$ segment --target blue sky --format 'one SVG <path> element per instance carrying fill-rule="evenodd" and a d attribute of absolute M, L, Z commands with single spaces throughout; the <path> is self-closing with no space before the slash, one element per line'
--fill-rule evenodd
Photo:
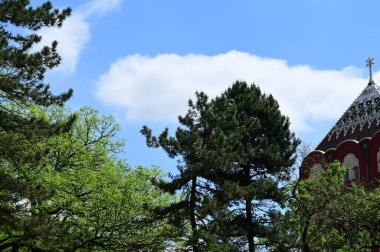
<path fill-rule="evenodd" d="M 47 75 L 47 80 L 56 92 L 63 91 L 70 87 L 74 89 L 74 96 L 68 104 L 74 109 L 88 105 L 99 109 L 101 113 L 114 115 L 123 129 L 119 136 L 127 139 L 126 157 L 131 165 L 160 165 L 166 171 L 175 171 L 175 163 L 167 158 L 162 151 L 148 149 L 139 131 L 144 124 L 150 126 L 158 134 L 166 125 L 173 133 L 176 126 L 176 117 L 186 111 L 186 103 L 196 90 L 203 90 L 212 97 L 219 94 L 238 79 L 257 83 L 266 93 L 272 93 L 279 101 L 282 111 L 290 117 L 292 128 L 303 142 L 317 145 L 330 128 L 366 85 L 368 80 L 368 72 L 364 65 L 365 59 L 370 56 L 380 60 L 380 23 L 377 19 L 380 2 L 375 0 L 354 1 L 350 0 L 235 0 L 76 0 L 52 1 L 56 7 L 72 6 L 73 13 L 60 30 L 41 30 L 45 44 L 55 38 L 58 42 L 63 61 L 61 66 Z M 380 83 L 380 73 L 375 63 L 374 81 Z"/>

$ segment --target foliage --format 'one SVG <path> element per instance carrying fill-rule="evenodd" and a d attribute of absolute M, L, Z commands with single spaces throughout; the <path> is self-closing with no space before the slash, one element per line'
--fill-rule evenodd
<path fill-rule="evenodd" d="M 17 176 L 23 172 L 25 165 L 30 166 L 37 163 L 45 153 L 38 152 L 38 148 L 32 148 L 39 142 L 49 136 L 68 131 L 75 120 L 74 116 L 67 117 L 65 121 L 61 120 L 55 123 L 38 116 L 32 110 L 35 105 L 40 106 L 61 105 L 72 96 L 72 89 L 60 95 L 52 95 L 48 84 L 44 83 L 45 72 L 59 64 L 60 58 L 56 51 L 57 43 L 53 42 L 52 46 L 44 46 L 41 50 L 37 51 L 33 48 L 42 38 L 35 33 L 42 27 L 61 26 L 63 21 L 70 13 L 70 9 L 55 10 L 49 1 L 40 6 L 31 7 L 28 0 L 5 0 L 0 2 L 0 195 L 0 228 L 14 227 L 24 207 L 20 200 L 27 197 L 35 186 L 27 180 L 21 179 Z M 20 202 L 15 205 L 11 202 Z M 13 169 L 15 173 L 9 172 Z"/>
<path fill-rule="evenodd" d="M 79 250 L 148 251 L 164 250 L 176 232 L 165 220 L 156 221 L 153 217 L 153 209 L 164 206 L 174 201 L 173 197 L 163 193 L 151 184 L 151 179 L 159 179 L 163 176 L 159 170 L 140 167 L 131 170 L 123 160 L 118 158 L 123 143 L 114 137 L 119 128 L 111 117 L 99 117 L 97 112 L 89 108 L 85 108 L 78 112 L 78 120 L 61 106 L 72 96 L 72 89 L 59 95 L 54 95 L 44 80 L 46 71 L 57 66 L 60 62 L 56 40 L 49 46 L 43 46 L 41 50 L 36 50 L 36 46 L 42 39 L 37 33 L 43 27 L 60 27 L 65 18 L 71 13 L 70 9 L 54 9 L 49 1 L 38 6 L 33 5 L 27 0 L 5 0 L 0 2 L 0 250 L 23 251 L 75 251 Z"/>
<path fill-rule="evenodd" d="M 301 234 L 299 247 L 306 251 L 359 251 L 368 248 L 379 246 L 378 242 L 380 235 L 379 215 L 380 191 L 376 186 L 377 182 L 370 182 L 362 184 L 357 184 L 353 181 L 350 183 L 345 183 L 343 177 L 345 170 L 337 161 L 329 165 L 324 172 L 320 174 L 317 178 L 311 178 L 297 182 L 294 189 L 296 190 L 295 198 L 291 203 L 294 220 L 298 225 Z"/>
<path fill-rule="evenodd" d="M 176 130 L 175 137 L 169 137 L 167 128 L 159 137 L 152 136 L 151 130 L 145 126 L 141 131 L 147 138 L 147 145 L 153 147 L 162 147 L 170 157 L 181 157 L 183 162 L 179 169 L 180 174 L 164 185 L 168 191 L 183 190 L 185 197 L 182 205 L 173 206 L 170 210 L 175 213 L 181 209 L 191 225 L 192 233 L 190 239 L 194 251 L 205 246 L 222 246 L 224 250 L 231 249 L 246 248 L 253 252 L 255 248 L 254 240 L 268 235 L 273 222 L 272 216 L 279 215 L 278 211 L 274 211 L 273 204 L 283 204 L 284 191 L 278 184 L 290 178 L 291 167 L 294 162 L 294 152 L 299 142 L 289 130 L 289 120 L 280 113 L 278 103 L 269 95 L 262 94 L 258 87 L 237 81 L 220 96 L 210 101 L 204 93 L 197 93 L 195 102 L 189 100 L 189 110 L 185 117 L 179 117 L 181 127 Z"/>
<path fill-rule="evenodd" d="M 210 251 L 225 250 L 222 240 L 218 237 L 216 232 L 209 232 L 210 224 L 215 220 L 217 211 L 220 213 L 224 206 L 219 202 L 215 201 L 213 196 L 218 190 L 217 185 L 212 181 L 215 177 L 212 171 L 212 167 L 216 166 L 218 158 L 216 152 L 210 151 L 209 146 L 216 141 L 215 134 L 212 133 L 214 129 L 213 120 L 207 95 L 201 92 L 196 94 L 196 102 L 190 100 L 188 104 L 189 109 L 186 115 L 178 117 L 181 127 L 176 129 L 175 137 L 169 136 L 167 128 L 157 137 L 152 135 L 151 130 L 145 125 L 141 131 L 146 137 L 148 146 L 157 148 L 162 147 L 167 153 L 170 158 L 178 157 L 182 158 L 178 166 L 179 174 L 172 177 L 172 181 L 159 181 L 158 185 L 164 190 L 171 193 L 181 191 L 183 195 L 181 201 L 159 211 L 162 216 L 170 215 L 174 223 L 178 228 L 186 229 L 189 224 L 191 231 L 187 238 L 188 240 L 187 245 L 191 247 L 193 251 L 205 250 Z"/>
<path fill-rule="evenodd" d="M 67 129 L 60 125 L 52 125 L 48 122 L 37 117 L 28 117 L 28 111 L 14 111 L 8 106 L 10 103 L 23 104 L 34 104 L 44 106 L 57 105 L 61 105 L 72 96 L 72 91 L 71 89 L 65 93 L 58 95 L 52 95 L 49 85 L 44 83 L 44 75 L 47 70 L 57 66 L 60 62 L 60 58 L 57 52 L 57 42 L 53 42 L 51 46 L 45 46 L 39 51 L 31 50 L 42 38 L 35 32 L 44 27 L 61 26 L 64 19 L 70 14 L 71 10 L 69 9 L 58 10 L 53 8 L 49 1 L 37 7 L 30 7 L 28 0 L 6 0 L 0 2 L 0 129 L 9 132 L 18 132 L 28 136 L 29 138 L 37 133 L 51 133 Z M 72 123 L 72 119 L 68 121 Z"/>
<path fill-rule="evenodd" d="M 30 164 L 24 163 L 20 166 L 3 166 L 3 173 L 16 177 L 22 184 L 27 185 L 24 189 L 24 194 L 10 200 L 9 205 L 18 209 L 12 215 L 13 221 L 1 229 L 2 238 L 0 242 L 0 248 L 28 248 L 33 250 L 46 251 L 108 250 L 119 251 L 155 251 L 162 250 L 167 246 L 166 241 L 170 241 L 177 232 L 164 220 L 154 220 L 154 209 L 171 203 L 174 199 L 168 195 L 163 193 L 151 184 L 151 179 L 158 179 L 163 176 L 158 169 L 149 169 L 141 167 L 134 169 L 128 168 L 125 162 L 117 157 L 121 150 L 122 142 L 114 138 L 119 128 L 111 117 L 99 117 L 97 112 L 89 108 L 83 108 L 77 114 L 78 118 L 73 127 L 69 132 L 45 139 L 33 147 L 46 154 L 38 163 Z M 70 114 L 62 109 L 57 108 L 44 115 L 50 121 L 64 120 Z M 43 111 L 39 111 L 43 117 Z"/>
<path fill-rule="evenodd" d="M 237 81 L 219 97 L 215 98 L 215 112 L 218 116 L 216 120 L 225 142 L 224 147 L 225 165 L 219 168 L 222 175 L 220 184 L 224 192 L 223 197 L 228 198 L 235 215 L 223 225 L 233 227 L 229 235 L 243 237 L 248 250 L 253 251 L 262 244 L 254 244 L 256 239 L 272 236 L 273 228 L 280 212 L 275 209 L 284 204 L 285 196 L 285 191 L 281 184 L 290 179 L 291 168 L 295 160 L 295 152 L 299 142 L 290 131 L 288 118 L 281 114 L 278 103 L 271 95 L 264 95 L 257 86 Z"/>

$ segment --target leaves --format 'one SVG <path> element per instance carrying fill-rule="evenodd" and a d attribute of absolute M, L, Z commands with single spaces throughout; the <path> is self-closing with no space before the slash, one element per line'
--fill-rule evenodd
<path fill-rule="evenodd" d="M 361 184 L 350 183 L 350 184 L 345 183 L 343 177 L 345 169 L 336 162 L 331 164 L 315 179 L 311 178 L 306 180 L 300 181 L 295 185 L 297 192 L 294 199 L 290 205 L 293 212 L 289 212 L 293 219 L 298 225 L 293 225 L 293 230 L 300 228 L 301 237 L 299 246 L 306 251 L 358 251 L 362 249 L 374 247 L 378 246 L 379 230 L 379 208 L 378 210 L 380 190 L 371 188 L 378 182 L 372 182 Z"/>
<path fill-rule="evenodd" d="M 177 232 L 165 219 L 158 220 L 154 218 L 156 208 L 166 206 L 175 200 L 172 196 L 165 194 L 150 182 L 154 179 L 162 179 L 160 169 L 139 167 L 135 169 L 129 168 L 124 160 L 118 158 L 124 142 L 116 138 L 119 127 L 111 116 L 99 116 L 97 111 L 87 107 L 77 111 L 77 119 L 69 132 L 43 139 L 32 147 L 35 152 L 44 153 L 37 162 L 18 165 L 7 164 L 2 171 L 17 180 L 22 189 L 14 204 L 14 198 L 2 198 L 10 208 L 12 217 L 9 225 L 2 224 L 0 232 L 4 239 L 0 246 L 8 245 L 14 247 L 48 250 L 75 251 L 80 249 L 101 250 L 137 250 L 156 251 L 167 248 L 166 242 L 176 238 Z M 34 113 L 55 122 L 65 121 L 71 113 L 66 109 L 55 107 L 44 111 L 36 107 Z"/>

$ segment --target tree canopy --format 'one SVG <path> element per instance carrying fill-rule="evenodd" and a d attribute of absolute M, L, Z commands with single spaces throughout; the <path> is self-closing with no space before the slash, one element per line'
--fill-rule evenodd
<path fill-rule="evenodd" d="M 44 27 L 61 26 L 63 21 L 70 13 L 70 9 L 54 9 L 49 1 L 37 7 L 32 7 L 27 0 L 6 0 L 0 2 L 0 179 L 0 189 L 1 193 L 0 202 L 0 226 L 14 226 L 17 218 L 16 214 L 23 208 L 22 204 L 16 204 L 11 202 L 18 202 L 22 199 L 27 197 L 34 185 L 18 176 L 26 166 L 31 166 L 38 163 L 45 154 L 35 147 L 38 143 L 51 136 L 68 131 L 75 120 L 74 116 L 66 117 L 66 121 L 53 122 L 35 113 L 36 106 L 46 107 L 53 105 L 62 105 L 72 96 L 72 89 L 58 96 L 51 93 L 49 85 L 44 82 L 44 76 L 46 71 L 58 65 L 61 59 L 57 53 L 57 41 L 50 46 L 44 46 L 41 50 L 37 51 L 32 48 L 42 39 L 35 32 Z M 10 170 L 18 171 L 13 174 Z"/>
<path fill-rule="evenodd" d="M 44 27 L 61 26 L 64 20 L 71 12 L 69 8 L 60 10 L 53 8 L 52 4 L 48 2 L 36 7 L 31 7 L 28 0 L 6 0 L 0 2 L 0 129 L 8 132 L 13 131 L 20 132 L 29 136 L 48 129 L 58 130 L 62 127 L 53 127 L 50 122 L 46 122 L 40 118 L 31 118 L 21 111 L 14 111 L 7 105 L 11 103 L 22 104 L 34 104 L 44 106 L 57 105 L 61 105 L 71 97 L 73 91 L 71 89 L 66 92 L 59 95 L 55 95 L 51 93 L 49 84 L 44 83 L 44 77 L 47 70 L 55 67 L 59 64 L 61 59 L 57 52 L 57 43 L 55 40 L 50 46 L 44 45 L 41 50 L 37 51 L 32 48 L 41 41 L 41 36 L 37 35 L 37 31 Z"/>
<path fill-rule="evenodd" d="M 51 45 L 43 45 L 40 50 L 36 50 L 36 45 L 42 40 L 37 31 L 46 27 L 60 27 L 72 10 L 54 8 L 49 1 L 38 5 L 33 5 L 27 0 L 5 0 L 0 2 L 0 250 L 20 251 L 104 251 L 108 250 L 119 251 L 158 251 L 166 249 L 175 238 L 176 230 L 164 220 L 153 219 L 153 209 L 175 202 L 175 198 L 163 192 L 152 184 L 151 180 L 163 177 L 159 168 L 130 167 L 119 156 L 124 142 L 116 138 L 119 127 L 111 117 L 101 117 L 94 109 L 84 108 L 72 115 L 63 105 L 72 96 L 72 90 L 56 95 L 50 91 L 50 86 L 45 81 L 45 73 L 59 64 L 61 59 L 57 52 L 58 43 L 54 41 Z"/>
<path fill-rule="evenodd" d="M 324 172 L 320 173 L 317 178 L 312 178 L 296 181 L 293 189 L 295 194 L 290 203 L 290 209 L 289 213 L 292 217 L 293 224 L 292 226 L 293 232 L 298 234 L 298 244 L 293 240 L 293 246 L 302 248 L 303 251 L 359 251 L 379 246 L 378 242 L 380 233 L 379 216 L 380 191 L 378 187 L 378 182 L 374 181 L 362 184 L 350 183 L 346 183 L 344 179 L 344 174 L 346 169 L 336 162 L 327 166 Z"/>
<path fill-rule="evenodd" d="M 380 246 L 380 191 L 377 181 L 363 183 L 343 182 L 344 168 L 337 162 L 325 166 L 325 171 L 315 178 L 291 180 L 299 141 L 291 131 L 289 119 L 281 113 L 280 106 L 272 95 L 264 94 L 257 85 L 239 81 L 211 100 L 204 92 L 197 92 L 194 100 L 189 100 L 187 113 L 179 118 L 179 126 L 172 136 L 167 128 L 156 137 L 146 125 L 141 130 L 149 147 L 162 148 L 169 157 L 178 159 L 178 172 L 167 179 L 159 167 L 130 167 L 122 157 L 124 141 L 118 137 L 119 126 L 112 116 L 103 116 L 88 106 L 73 113 L 65 104 L 72 95 L 72 89 L 60 94 L 53 94 L 45 80 L 46 72 L 60 64 L 56 41 L 37 50 L 36 45 L 42 41 L 37 31 L 46 27 L 60 27 L 71 12 L 70 8 L 56 9 L 49 1 L 34 6 L 27 0 L 2 0 L 0 4 L 0 251 L 195 251 L 256 251 L 262 248 L 268 251 L 359 251 Z"/>
<path fill-rule="evenodd" d="M 8 164 L 2 167 L 3 173 L 16 178 L 23 186 L 23 194 L 9 198 L 7 203 L 12 209 L 8 222 L 2 222 L 0 233 L 0 248 L 25 248 L 41 251 L 74 251 L 86 249 L 93 250 L 138 251 L 136 250 L 153 251 L 164 250 L 176 236 L 176 229 L 164 220 L 156 220 L 154 209 L 173 203 L 176 199 L 152 185 L 151 180 L 161 178 L 163 174 L 157 169 L 148 169 L 143 167 L 129 168 L 126 162 L 116 156 L 120 153 L 123 143 L 115 138 L 118 126 L 111 117 L 100 117 L 95 109 L 83 108 L 77 114 L 77 119 L 70 131 L 41 141 L 34 148 L 45 154 L 37 163 L 23 163 L 19 165 Z M 60 107 L 47 112 L 39 111 L 40 115 L 52 121 L 64 120 L 71 114 Z"/>
<path fill-rule="evenodd" d="M 178 128 L 174 137 L 169 136 L 167 128 L 159 137 L 152 136 L 151 130 L 145 126 L 141 132 L 146 136 L 148 145 L 152 147 L 162 147 L 170 157 L 180 156 L 183 163 L 179 166 L 179 174 L 165 187 L 173 191 L 182 189 L 186 196 L 183 208 L 189 211 L 187 218 L 191 225 L 192 233 L 190 240 L 195 251 L 206 240 L 207 234 L 203 234 L 202 240 L 198 237 L 202 230 L 208 230 L 208 234 L 218 235 L 213 241 L 226 243 L 232 247 L 247 247 L 249 251 L 254 251 L 257 246 L 254 243 L 255 239 L 267 236 L 270 228 L 273 224 L 271 216 L 279 213 L 270 205 L 273 203 L 282 204 L 284 200 L 284 193 L 280 183 L 289 179 L 291 168 L 294 163 L 294 154 L 298 145 L 298 141 L 290 131 L 288 119 L 280 113 L 278 104 L 272 96 L 263 94 L 257 86 L 237 81 L 221 95 L 210 101 L 204 93 L 197 93 L 195 102 L 189 100 L 189 110 L 185 117 L 179 117 L 179 121 L 182 127 Z"/>

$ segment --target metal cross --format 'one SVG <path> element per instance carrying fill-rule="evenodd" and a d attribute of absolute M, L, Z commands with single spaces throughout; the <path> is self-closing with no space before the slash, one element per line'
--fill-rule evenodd
<path fill-rule="evenodd" d="M 372 76 L 372 67 L 375 63 L 374 64 L 374 59 L 370 57 L 364 62 L 366 62 L 366 66 L 369 67 L 370 74 L 369 83 L 368 83 L 369 85 L 374 83 Z"/>

